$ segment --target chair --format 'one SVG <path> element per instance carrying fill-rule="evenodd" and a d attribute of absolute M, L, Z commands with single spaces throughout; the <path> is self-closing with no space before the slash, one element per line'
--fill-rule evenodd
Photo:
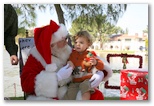
<path fill-rule="evenodd" d="M 32 38 L 19 38 L 19 67 L 20 71 L 19 69 L 20 73 L 21 74 L 23 66 L 24 66 L 29 54 L 30 49 L 34 46 L 34 38 L 30 37 Z M 26 94 L 25 92 L 24 94 L 24 100 L 25 100 L 27 95 Z"/>
<path fill-rule="evenodd" d="M 138 58 L 139 60 L 139 68 L 142 68 L 142 64 L 143 62 L 142 56 L 138 55 L 134 55 L 125 53 L 124 54 L 122 53 L 120 54 L 108 54 L 107 56 L 107 60 L 110 64 L 110 59 L 111 57 L 115 57 L 128 58 Z M 109 81 L 108 79 L 105 83 L 104 87 L 107 89 L 116 89 L 120 90 L 120 86 L 109 85 Z M 124 65 L 125 65 L 125 64 L 124 63 Z M 124 67 L 123 66 L 123 68 L 124 68 Z"/>

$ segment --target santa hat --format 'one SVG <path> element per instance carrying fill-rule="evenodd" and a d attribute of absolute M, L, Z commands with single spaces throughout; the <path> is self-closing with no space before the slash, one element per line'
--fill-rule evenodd
<path fill-rule="evenodd" d="M 68 34 L 66 27 L 62 24 L 58 25 L 53 21 L 51 20 L 49 25 L 43 27 L 37 28 L 34 29 L 34 37 L 35 45 L 38 51 L 45 61 L 47 65 L 50 64 L 52 64 L 51 53 L 51 44 L 52 44 L 61 40 L 67 36 Z"/>

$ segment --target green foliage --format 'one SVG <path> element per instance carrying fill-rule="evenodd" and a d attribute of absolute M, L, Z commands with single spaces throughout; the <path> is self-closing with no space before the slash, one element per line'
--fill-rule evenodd
<path fill-rule="evenodd" d="M 145 41 L 145 47 L 148 48 L 148 38 L 146 38 Z"/>
<path fill-rule="evenodd" d="M 73 20 L 80 16 L 85 16 L 85 15 L 87 16 L 86 20 L 88 21 L 92 21 L 88 18 L 90 17 L 92 17 L 102 14 L 100 15 L 105 15 L 107 16 L 107 20 L 113 22 L 111 23 L 116 23 L 118 20 L 120 16 L 122 16 L 127 7 L 127 4 L 62 4 L 62 5 L 66 11 L 65 12 L 65 18 L 68 19 L 68 18 Z"/>
<path fill-rule="evenodd" d="M 120 97 L 104 97 L 104 100 L 120 100 Z"/>
<path fill-rule="evenodd" d="M 87 15 L 84 15 L 77 18 L 78 19 L 73 20 L 71 29 L 69 30 L 72 35 L 75 35 L 78 31 L 82 30 L 86 30 L 92 35 L 95 40 L 98 38 L 100 40 L 102 40 L 102 42 L 107 42 L 109 38 L 110 37 L 106 35 L 108 35 L 120 33 L 124 32 L 120 27 L 116 27 L 116 26 L 107 21 L 107 17 L 106 15 L 102 16 L 104 15 L 99 15 L 91 17 L 89 17 L 89 20 L 91 21 L 87 21 Z"/>
<path fill-rule="evenodd" d="M 23 26 L 26 27 L 32 27 L 36 25 L 35 23 L 37 23 L 35 21 L 36 17 L 36 13 L 34 12 L 35 10 L 35 6 L 36 8 L 37 4 L 13 4 L 13 6 L 15 9 L 18 15 L 18 19 L 20 20 L 18 20 L 19 24 L 19 28 L 20 26 L 23 27 Z"/>
<path fill-rule="evenodd" d="M 25 32 L 27 28 L 28 29 L 36 26 L 36 21 L 37 15 L 36 10 L 39 9 L 41 11 L 45 11 L 46 7 L 46 5 L 34 4 L 12 4 L 16 11 L 18 16 L 18 34 L 24 37 L 25 36 Z"/>
<path fill-rule="evenodd" d="M 107 19 L 112 21 L 113 22 L 117 22 L 119 18 L 124 12 L 126 9 L 127 5 L 125 4 L 60 4 L 61 7 L 64 14 L 63 15 L 64 19 L 66 20 L 70 19 L 73 20 L 80 16 L 84 15 L 88 15 L 87 16 L 86 20 L 88 21 L 92 21 L 88 18 L 91 17 L 102 14 L 107 16 Z M 20 16 L 21 16 L 20 25 L 31 27 L 35 26 L 36 16 L 36 11 L 37 9 L 41 11 L 45 11 L 49 6 L 50 10 L 53 10 L 53 4 L 12 4 L 16 11 L 19 17 Z M 58 12 L 57 14 L 59 14 Z"/>
<path fill-rule="evenodd" d="M 144 31 L 143 29 L 143 33 L 148 33 L 148 24 L 147 27 Z"/>
<path fill-rule="evenodd" d="M 58 11 L 56 7 L 56 9 L 57 14 L 59 22 L 64 22 L 65 25 L 65 21 L 69 20 L 70 22 L 73 20 L 74 20 L 80 16 L 82 18 L 80 19 L 80 23 L 81 22 L 87 23 L 85 25 L 81 23 L 83 28 L 84 27 L 88 25 L 87 30 L 92 33 L 95 37 L 98 29 L 101 30 L 102 26 L 102 22 L 107 22 L 105 21 L 112 23 L 112 24 L 117 22 L 119 18 L 124 12 L 126 10 L 127 4 L 57 4 L 59 5 L 53 4 L 12 4 L 16 11 L 19 17 L 19 28 L 21 27 L 25 27 L 25 29 L 31 28 L 36 26 L 37 11 L 35 10 L 44 11 L 48 8 L 50 8 L 51 11 L 56 10 L 54 9 L 53 8 L 54 6 L 58 6 Z M 106 17 L 106 20 L 101 20 L 105 18 L 104 17 Z M 95 21 L 97 24 L 92 23 Z M 89 26 L 94 26 L 92 28 Z M 82 27 L 80 26 L 75 26 L 78 27 Z M 96 27 L 94 27 L 95 24 Z M 73 31 L 76 32 L 76 30 Z M 101 15 L 102 17 L 100 17 Z M 94 18 L 91 18 L 92 17 Z"/>
<path fill-rule="evenodd" d="M 20 27 L 19 29 L 18 27 L 18 34 L 24 36 L 25 36 L 25 33 L 26 31 L 24 27 Z"/>
<path fill-rule="evenodd" d="M 24 100 L 24 97 L 9 97 L 11 101 L 12 100 Z"/>

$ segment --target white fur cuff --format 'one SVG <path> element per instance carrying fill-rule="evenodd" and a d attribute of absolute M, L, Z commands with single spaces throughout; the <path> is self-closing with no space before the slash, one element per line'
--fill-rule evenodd
<path fill-rule="evenodd" d="M 36 77 L 35 86 L 35 90 L 36 96 L 52 97 L 57 97 L 57 93 L 58 85 L 57 79 L 56 72 L 50 72 L 52 73 L 45 71 L 41 71 L 40 74 L 39 73 Z"/>
<path fill-rule="evenodd" d="M 45 68 L 46 71 L 51 72 L 55 72 L 57 68 L 57 65 L 54 63 L 50 64 L 47 64 Z"/>

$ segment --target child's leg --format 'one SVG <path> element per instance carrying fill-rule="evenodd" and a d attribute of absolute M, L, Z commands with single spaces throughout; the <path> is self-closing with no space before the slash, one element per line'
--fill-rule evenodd
<path fill-rule="evenodd" d="M 90 95 L 92 94 L 88 91 L 89 92 L 85 92 L 83 95 L 82 93 L 82 100 L 90 100 Z"/>
<path fill-rule="evenodd" d="M 71 82 L 66 93 L 63 98 L 63 100 L 75 100 L 76 98 L 77 93 L 79 89 L 78 86 L 78 84 L 72 83 Z"/>
<path fill-rule="evenodd" d="M 91 93 L 95 92 L 94 91 L 93 87 L 92 89 L 89 81 L 90 80 L 86 80 L 81 83 L 80 84 L 79 88 L 80 88 L 82 95 L 82 100 L 90 100 Z"/>

